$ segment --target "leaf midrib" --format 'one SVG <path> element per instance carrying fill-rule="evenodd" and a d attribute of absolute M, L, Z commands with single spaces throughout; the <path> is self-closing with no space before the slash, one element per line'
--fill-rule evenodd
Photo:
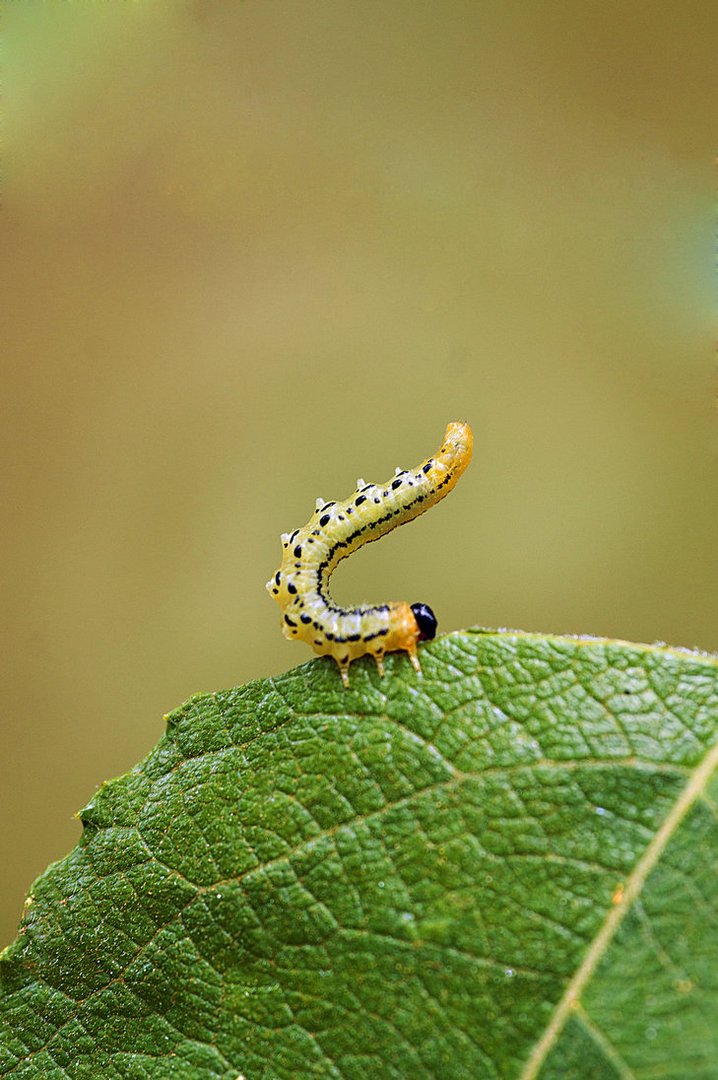
<path fill-rule="evenodd" d="M 535 1080 L 548 1055 L 560 1036 L 567 1021 L 629 910 L 642 891 L 644 883 L 688 812 L 705 791 L 708 782 L 718 766 L 718 743 L 716 743 L 693 771 L 670 811 L 631 873 L 625 880 L 621 902 L 611 907 L 576 972 L 568 984 L 544 1031 L 527 1060 L 519 1076 L 519 1080 Z"/>

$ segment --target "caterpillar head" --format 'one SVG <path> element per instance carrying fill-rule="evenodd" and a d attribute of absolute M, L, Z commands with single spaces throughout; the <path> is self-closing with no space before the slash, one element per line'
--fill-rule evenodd
<path fill-rule="evenodd" d="M 419 632 L 419 641 L 426 641 L 433 640 L 436 634 L 437 626 L 437 620 L 433 611 L 428 605 L 421 603 L 416 603 L 411 605 L 411 609 L 415 619 Z"/>

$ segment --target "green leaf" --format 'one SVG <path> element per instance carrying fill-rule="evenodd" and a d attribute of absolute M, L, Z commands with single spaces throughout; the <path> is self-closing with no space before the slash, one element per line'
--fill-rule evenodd
<path fill-rule="evenodd" d="M 384 681 L 367 661 L 352 666 L 352 688 L 344 692 L 332 661 L 316 660 L 280 677 L 193 699 L 169 716 L 166 736 L 136 770 L 103 786 L 82 813 L 83 837 L 67 858 L 49 868 L 32 889 L 18 938 L 0 962 L 0 1075 L 18 1078 L 103 1077 L 342 1078 L 717 1077 L 718 1064 L 718 662 L 707 655 L 607 641 L 468 631 L 449 635 L 422 649 L 423 678 L 400 656 L 389 657 Z"/>

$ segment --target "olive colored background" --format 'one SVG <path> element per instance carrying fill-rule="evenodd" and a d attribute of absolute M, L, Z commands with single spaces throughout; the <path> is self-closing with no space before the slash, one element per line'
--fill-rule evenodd
<path fill-rule="evenodd" d="M 278 672 L 311 657 L 307 648 L 283 641 L 264 583 L 279 562 L 279 533 L 304 523 L 317 497 L 347 497 L 358 475 L 378 481 L 436 450 L 447 420 L 465 417 L 475 428 L 475 461 L 451 498 L 420 520 L 350 560 L 337 574 L 335 592 L 342 601 L 404 599 L 431 603 L 444 630 L 475 624 L 601 635 L 718 649 L 718 451 L 712 335 L 718 12 L 703 0 L 594 4 L 299 0 L 8 4 L 1 15 L 4 41 L 3 316 L 3 668 L 0 944 L 11 940 L 30 881 L 80 836 L 74 814 L 101 781 L 129 769 L 163 734 L 162 714 L 190 695 Z"/>

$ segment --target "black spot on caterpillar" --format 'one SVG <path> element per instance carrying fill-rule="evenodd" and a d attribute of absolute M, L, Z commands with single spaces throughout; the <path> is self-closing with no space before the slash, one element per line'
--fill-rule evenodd
<path fill-rule="evenodd" d="M 417 642 L 434 638 L 438 622 L 428 605 L 399 602 L 343 608 L 333 602 L 328 591 L 328 579 L 338 563 L 358 548 L 422 514 L 451 491 L 471 460 L 473 438 L 468 423 L 454 422 L 448 425 L 440 451 L 412 470 L 398 470 L 393 480 L 377 486 L 359 479 L 355 493 L 343 502 L 317 500 L 316 509 L 306 526 L 281 537 L 284 552 L 281 567 L 266 585 L 284 613 L 282 627 L 285 638 L 303 640 L 321 655 L 332 655 L 338 664 L 344 685 L 348 687 L 348 672 L 351 661 L 368 653 L 374 656 L 381 675 L 385 652 L 406 651 L 418 672 Z"/>

